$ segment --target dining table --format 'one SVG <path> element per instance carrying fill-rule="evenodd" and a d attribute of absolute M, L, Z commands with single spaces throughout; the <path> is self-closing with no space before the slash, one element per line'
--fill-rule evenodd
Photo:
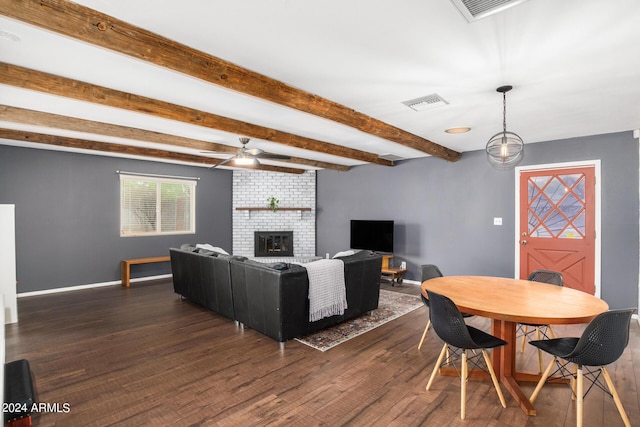
<path fill-rule="evenodd" d="M 500 277 L 482 276 L 445 276 L 424 281 L 421 285 L 421 293 L 428 299 L 427 290 L 444 295 L 451 299 L 462 312 L 484 317 L 491 319 L 491 334 L 504 340 L 507 345 L 492 349 L 492 362 L 496 375 L 503 386 L 527 415 L 536 415 L 535 409 L 517 382 L 539 382 L 540 374 L 516 371 L 516 327 L 518 323 L 565 325 L 588 323 L 599 314 L 608 310 L 608 304 L 600 298 L 572 288 L 525 280 Z"/>

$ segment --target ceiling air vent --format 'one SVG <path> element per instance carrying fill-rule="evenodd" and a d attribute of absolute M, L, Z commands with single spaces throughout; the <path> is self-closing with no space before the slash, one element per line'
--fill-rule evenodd
<path fill-rule="evenodd" d="M 441 95 L 436 94 L 432 94 L 425 96 L 407 101 L 402 102 L 403 104 L 416 111 L 421 111 L 434 108 L 441 106 L 447 105 L 449 103 L 440 96 Z"/>
<path fill-rule="evenodd" d="M 451 0 L 455 6 L 456 6 L 469 22 L 473 22 L 493 14 L 500 12 L 524 2 L 525 0 Z"/>

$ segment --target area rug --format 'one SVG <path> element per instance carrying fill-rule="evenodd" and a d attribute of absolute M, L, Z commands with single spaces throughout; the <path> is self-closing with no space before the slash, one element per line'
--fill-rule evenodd
<path fill-rule="evenodd" d="M 321 351 L 326 351 L 348 340 L 365 333 L 373 329 L 412 311 L 424 305 L 419 297 L 380 289 L 379 307 L 370 315 L 366 314 L 337 325 L 304 337 L 295 340 Z"/>

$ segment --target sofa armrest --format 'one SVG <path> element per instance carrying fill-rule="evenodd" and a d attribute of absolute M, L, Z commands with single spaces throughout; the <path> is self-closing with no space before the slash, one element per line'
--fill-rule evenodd
<path fill-rule="evenodd" d="M 199 253 L 194 251 L 171 248 L 170 253 L 174 288 L 175 292 L 193 302 L 231 319 L 235 319 L 231 287 L 231 281 L 229 265 L 229 259 L 225 256 L 218 256 L 213 253 Z"/>
<path fill-rule="evenodd" d="M 291 339 L 299 335 L 308 319 L 308 281 L 306 269 L 298 265 L 290 265 L 288 269 L 282 270 L 273 269 L 267 265 L 248 260 L 244 261 L 232 260 L 230 264 L 233 287 L 233 295 L 236 318 L 239 322 L 280 342 Z"/>

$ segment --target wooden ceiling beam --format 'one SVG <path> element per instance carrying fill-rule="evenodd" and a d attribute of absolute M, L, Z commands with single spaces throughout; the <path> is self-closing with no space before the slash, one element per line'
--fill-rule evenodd
<path fill-rule="evenodd" d="M 170 151 L 132 146 L 112 143 L 101 142 L 74 138 L 56 135 L 52 135 L 14 129 L 0 128 L 0 138 L 24 142 L 43 144 L 69 148 L 104 152 L 108 153 L 168 160 L 213 166 L 217 165 L 221 159 L 213 159 L 208 157 L 198 156 Z M 263 170 L 267 171 L 300 174 L 304 173 L 305 169 L 283 167 L 261 164 L 261 165 L 245 167 L 241 166 L 233 166 L 238 168 Z"/>
<path fill-rule="evenodd" d="M 11 0 L 0 2 L 0 11 L 3 15 L 95 45 L 195 77 L 226 88 L 253 96 L 340 123 L 378 137 L 451 161 L 457 161 L 462 154 L 334 102 L 241 67 L 89 8 L 66 0 Z"/>
<path fill-rule="evenodd" d="M 0 117 L 3 121 L 47 127 L 135 140 L 200 150 L 224 153 L 235 154 L 239 148 L 232 146 L 152 131 L 88 120 L 48 113 L 0 104 Z M 276 160 L 278 161 L 334 170 L 345 171 L 349 170 L 349 166 L 295 157 L 292 157 L 288 160 Z"/>
<path fill-rule="evenodd" d="M 119 91 L 96 85 L 6 63 L 0 62 L 0 83 L 111 107 L 123 109 L 135 112 L 210 128 L 299 148 L 386 166 L 393 166 L 393 162 L 380 158 L 375 154 L 288 133 L 194 109 L 142 96 Z"/>

